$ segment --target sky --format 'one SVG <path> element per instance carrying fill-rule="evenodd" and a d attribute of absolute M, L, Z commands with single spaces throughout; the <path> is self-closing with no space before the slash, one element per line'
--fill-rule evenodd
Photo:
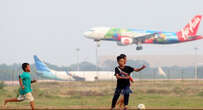
<path fill-rule="evenodd" d="M 76 52 L 76 48 L 80 48 L 79 57 L 80 61 L 89 61 L 95 64 L 95 51 L 96 47 L 95 42 L 90 39 L 85 38 L 82 34 L 90 28 L 100 26 L 141 29 L 167 31 L 172 32 L 176 32 L 183 28 L 196 14 L 203 14 L 203 0 L 31 0 L 1 0 L 0 3 L 0 64 L 4 63 L 9 64 L 27 62 L 33 63 L 33 55 L 38 55 L 40 58 L 53 64 L 66 66 L 77 62 Z M 98 50 L 98 56 L 107 55 L 115 56 L 124 53 L 130 56 L 136 55 L 167 54 L 167 55 L 174 54 L 194 54 L 194 47 L 198 47 L 198 54 L 203 54 L 203 40 L 173 45 L 143 45 L 143 51 L 136 51 L 136 45 L 123 47 L 117 46 L 115 42 L 100 42 L 101 46 Z M 198 34 L 203 34 L 203 24 L 201 22 Z"/>

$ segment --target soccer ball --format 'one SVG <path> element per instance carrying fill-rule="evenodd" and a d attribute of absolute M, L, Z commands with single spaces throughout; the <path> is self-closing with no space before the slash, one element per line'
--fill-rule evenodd
<path fill-rule="evenodd" d="M 138 110 L 144 110 L 145 109 L 145 105 L 143 104 L 138 104 L 138 108 L 137 106 Z"/>

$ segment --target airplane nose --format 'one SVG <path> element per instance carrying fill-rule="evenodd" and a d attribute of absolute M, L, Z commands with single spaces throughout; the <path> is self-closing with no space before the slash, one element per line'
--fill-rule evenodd
<path fill-rule="evenodd" d="M 91 32 L 88 31 L 82 34 L 86 37 L 90 37 Z"/>

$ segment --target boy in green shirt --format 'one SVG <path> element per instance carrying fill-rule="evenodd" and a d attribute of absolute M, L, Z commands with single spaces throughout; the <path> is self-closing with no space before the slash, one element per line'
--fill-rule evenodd
<path fill-rule="evenodd" d="M 19 81 L 20 87 L 19 94 L 20 94 L 17 98 L 7 99 L 4 101 L 4 105 L 5 107 L 7 103 L 10 102 L 20 102 L 24 100 L 26 100 L 30 101 L 30 105 L 32 109 L 33 110 L 34 110 L 34 99 L 31 92 L 32 92 L 31 86 L 31 82 L 32 83 L 36 82 L 36 80 L 31 80 L 31 76 L 29 72 L 31 71 L 30 66 L 28 63 L 23 63 L 22 66 L 23 71 L 24 71 L 23 73 L 19 75 Z"/>

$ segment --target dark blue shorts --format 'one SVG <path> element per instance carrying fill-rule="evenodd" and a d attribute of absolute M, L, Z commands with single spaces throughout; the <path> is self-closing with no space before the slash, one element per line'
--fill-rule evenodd
<path fill-rule="evenodd" d="M 127 86 L 123 88 L 116 88 L 116 92 L 122 94 L 122 95 L 126 95 L 132 93 L 132 91 L 129 86 Z"/>

